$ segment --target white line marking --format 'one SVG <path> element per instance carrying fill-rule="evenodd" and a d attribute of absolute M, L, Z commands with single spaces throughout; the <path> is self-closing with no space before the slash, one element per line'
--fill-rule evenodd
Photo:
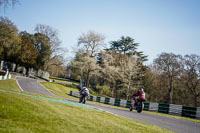
<path fill-rule="evenodd" d="M 38 84 L 39 84 L 50 93 L 53 95 L 56 95 L 54 94 L 50 91 L 50 90 L 45 87 L 38 81 L 37 80 Z"/>
<path fill-rule="evenodd" d="M 22 92 L 23 91 L 24 91 L 19 84 L 17 79 L 15 79 L 18 85 Z"/>

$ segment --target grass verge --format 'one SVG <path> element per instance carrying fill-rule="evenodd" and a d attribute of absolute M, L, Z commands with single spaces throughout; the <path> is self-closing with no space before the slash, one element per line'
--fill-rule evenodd
<path fill-rule="evenodd" d="M 80 83 L 76 81 L 68 79 L 55 77 L 50 77 L 49 79 L 61 82 L 68 83 L 70 83 L 73 84 L 71 83 L 79 85 Z"/>
<path fill-rule="evenodd" d="M 53 132 L 51 133 L 60 132 L 64 132 L 68 133 L 75 132 L 89 133 L 91 132 L 100 133 L 104 132 L 109 133 L 146 133 L 144 132 L 153 133 L 167 133 L 171 131 L 159 127 L 144 123 L 117 116 L 104 112 L 100 112 L 79 107 L 64 104 L 37 98 L 30 97 L 13 93 L 5 92 L 0 91 L 0 111 L 1 109 L 0 118 L 0 132 L 2 133 L 11 132 L 15 132 L 19 133 L 24 132 Z"/>
<path fill-rule="evenodd" d="M 69 91 L 71 90 L 75 92 L 79 92 L 78 88 L 76 86 L 70 85 L 61 84 L 52 82 L 40 82 L 42 85 L 48 89 L 53 93 L 59 96 L 70 98 L 71 98 L 73 97 L 69 96 Z"/>
<path fill-rule="evenodd" d="M 16 82 L 17 81 L 12 79 L 8 79 L 6 80 L 0 80 L 0 89 L 4 89 L 12 91 L 21 91 Z"/>
<path fill-rule="evenodd" d="M 78 92 L 78 89 L 72 88 L 69 86 L 66 87 L 65 85 L 55 83 L 41 82 L 45 87 L 52 91 L 52 93 L 56 94 L 57 95 L 69 98 L 78 100 L 79 99 L 68 95 L 70 90 L 75 91 L 73 92 Z M 154 112 L 146 111 L 142 111 L 145 113 L 153 114 L 158 115 L 169 117 L 175 118 L 177 119 L 181 119 L 188 120 L 193 122 L 197 122 L 200 123 L 200 120 L 196 119 L 189 118 L 178 116 L 171 115 L 162 113 Z M 88 101 L 86 102 L 98 104 L 105 106 L 111 107 L 113 108 L 117 108 L 125 110 L 129 110 L 130 109 L 126 108 L 115 106 L 110 105 L 97 102 L 92 101 Z"/>
<path fill-rule="evenodd" d="M 17 77 L 17 75 L 11 75 L 12 79 L 13 78 Z"/>

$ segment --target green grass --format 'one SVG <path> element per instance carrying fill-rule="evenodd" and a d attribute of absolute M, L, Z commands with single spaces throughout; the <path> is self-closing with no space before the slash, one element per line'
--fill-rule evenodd
<path fill-rule="evenodd" d="M 21 91 L 16 82 L 17 81 L 12 79 L 8 79 L 6 80 L 0 80 L 0 89 L 4 89 L 14 91 Z"/>
<path fill-rule="evenodd" d="M 109 113 L 96 111 L 83 108 L 50 101 L 45 100 L 7 92 L 0 92 L 0 111 L 1 109 L 0 118 L 0 133 L 14 132 L 18 133 L 33 132 L 53 132 L 51 133 L 59 132 L 63 132 L 70 133 L 74 132 L 91 133 L 89 132 L 96 133 L 103 133 L 101 132 L 110 133 L 141 133 L 139 132 L 147 133 L 145 132 L 152 133 L 156 133 L 160 132 L 165 133 L 171 132 L 159 127 L 140 122 L 110 114 Z M 12 90 L 13 86 L 7 87 L 3 86 L 5 90 Z M 11 83 L 17 85 L 17 84 L 13 82 Z M 0 82 L 0 86 L 3 84 Z"/>
<path fill-rule="evenodd" d="M 79 85 L 79 82 L 68 79 L 55 77 L 50 77 L 49 79 L 61 82 L 68 83 L 70 83 L 73 84 L 71 83 Z"/>
<path fill-rule="evenodd" d="M 73 99 L 77 100 L 79 99 L 68 95 L 70 90 L 75 91 L 73 92 L 78 92 L 78 90 L 70 87 L 70 86 L 67 87 L 64 85 L 59 84 L 55 83 L 41 82 L 44 86 L 50 90 L 51 90 L 51 92 L 57 95 Z M 189 118 L 185 117 L 177 116 L 161 113 L 156 112 L 144 111 L 142 112 L 147 113 L 158 115 L 169 117 L 172 117 L 177 119 L 181 119 L 188 120 L 193 122 L 197 122 L 200 123 L 200 120 L 196 119 Z M 110 105 L 97 102 L 92 101 L 88 101 L 86 102 L 98 104 L 105 106 L 111 107 L 113 108 L 117 108 L 125 110 L 129 110 L 130 109 L 126 108 L 115 106 Z"/>
<path fill-rule="evenodd" d="M 12 79 L 13 78 L 17 77 L 17 75 L 11 75 Z"/>
<path fill-rule="evenodd" d="M 52 82 L 40 82 L 42 85 L 48 89 L 53 93 L 59 96 L 70 98 L 71 98 L 73 97 L 69 96 L 69 92 L 70 90 L 74 92 L 79 92 L 78 88 L 72 85 L 68 85 L 60 84 Z"/>
<path fill-rule="evenodd" d="M 200 123 L 200 120 L 198 119 L 196 119 L 184 117 L 172 115 L 162 113 L 156 112 L 145 111 L 143 112 L 148 113 L 158 115 L 169 117 L 175 118 L 178 119 L 182 119 L 194 122 Z"/>

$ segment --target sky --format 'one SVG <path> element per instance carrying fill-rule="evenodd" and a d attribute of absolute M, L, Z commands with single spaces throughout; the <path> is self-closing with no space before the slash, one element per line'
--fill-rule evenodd
<path fill-rule="evenodd" d="M 86 33 L 89 31 L 94 31 L 105 36 L 105 42 L 109 47 L 109 42 L 119 40 L 121 36 L 129 36 L 136 40 L 134 41 L 139 44 L 138 51 L 143 51 L 145 55 L 148 55 L 148 64 L 152 63 L 155 58 L 163 52 L 170 52 L 183 55 L 188 54 L 196 54 L 200 55 L 200 0 L 19 0 L 20 3 L 13 8 L 11 7 L 6 9 L 5 12 L 1 7 L 0 12 L 0 16 L 8 17 L 17 27 L 21 31 L 26 31 L 30 33 L 34 33 L 34 29 L 37 24 L 41 24 L 48 25 L 55 29 L 59 32 L 59 37 L 62 42 L 62 46 L 70 51 L 65 55 L 73 58 L 72 47 L 76 45 L 78 38 L 82 33 Z"/>

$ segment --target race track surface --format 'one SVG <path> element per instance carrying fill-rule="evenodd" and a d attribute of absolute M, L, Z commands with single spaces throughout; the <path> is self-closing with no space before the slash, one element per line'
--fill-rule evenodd
<path fill-rule="evenodd" d="M 200 123 L 197 123 L 181 119 L 177 119 L 175 118 L 157 115 L 146 113 L 140 113 L 134 112 L 136 111 L 131 112 L 127 110 L 120 109 L 104 106 L 98 104 L 86 103 L 88 105 L 117 115 L 132 119 L 144 122 L 161 127 L 178 133 L 200 133 Z M 62 98 L 66 100 L 74 102 L 78 102 L 78 101 L 70 99 L 57 96 L 53 94 L 47 89 L 38 83 L 37 80 L 29 78 L 23 77 L 18 77 L 16 78 L 19 84 L 23 91 L 45 95 Z"/>

